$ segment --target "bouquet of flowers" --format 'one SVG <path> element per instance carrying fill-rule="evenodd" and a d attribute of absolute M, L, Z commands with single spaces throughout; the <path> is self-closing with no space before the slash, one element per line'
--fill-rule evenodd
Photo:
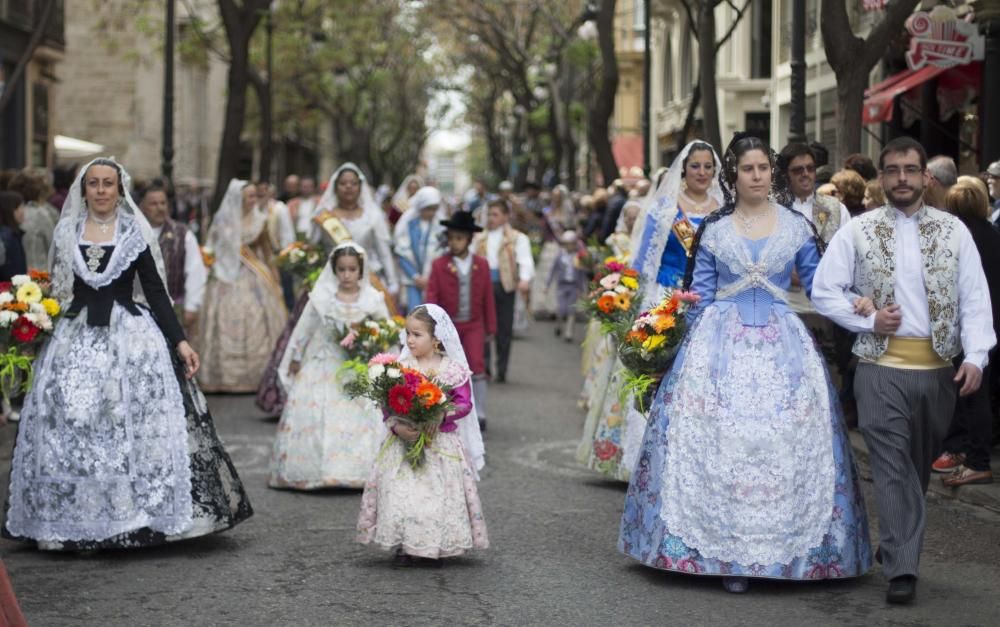
<path fill-rule="evenodd" d="M 399 345 L 401 332 L 405 323 L 403 318 L 398 316 L 386 319 L 379 319 L 367 317 L 360 321 L 337 329 L 335 333 L 335 339 L 347 352 L 349 356 L 349 361 L 365 364 L 377 354 L 387 352 L 393 347 Z"/>
<path fill-rule="evenodd" d="M 395 355 L 380 353 L 371 358 L 366 365 L 362 364 L 354 369 L 355 377 L 345 385 L 345 391 L 353 398 L 362 397 L 370 399 L 380 406 L 386 416 L 393 416 L 397 422 L 407 423 L 419 431 L 419 437 L 413 442 L 403 442 L 406 449 L 404 459 L 415 469 L 421 467 L 425 460 L 425 450 L 432 442 L 443 419 L 453 407 L 448 398 L 449 389 L 433 382 L 419 371 L 403 366 Z"/>
<path fill-rule="evenodd" d="M 618 356 L 626 370 L 624 374 L 624 384 L 621 391 L 622 405 L 629 394 L 634 395 L 637 409 L 644 414 L 654 388 L 653 384 L 660 380 L 677 353 L 686 331 L 685 315 L 690 306 L 700 300 L 696 294 L 673 288 L 657 306 L 640 314 L 620 339 L 618 346 Z"/>
<path fill-rule="evenodd" d="M 584 271 L 589 279 L 593 279 L 600 272 L 604 265 L 604 261 L 611 253 L 610 247 L 598 242 L 597 238 L 592 238 L 586 245 L 580 248 L 574 260 L 575 267 Z"/>
<path fill-rule="evenodd" d="M 321 247 L 308 242 L 299 240 L 292 243 L 278 253 L 276 261 L 279 268 L 301 279 L 308 285 L 314 284 L 326 262 L 326 257 Z"/>
<path fill-rule="evenodd" d="M 15 275 L 10 282 L 0 283 L 0 344 L 3 350 L 0 354 L 0 391 L 5 405 L 9 403 L 9 396 L 20 382 L 21 390 L 26 391 L 30 388 L 33 371 L 33 362 L 40 346 L 52 333 L 55 323 L 62 312 L 61 304 L 49 296 L 51 286 L 49 273 L 32 269 L 27 275 Z"/>
<path fill-rule="evenodd" d="M 621 260 L 614 257 L 608 257 L 590 285 L 588 291 L 581 304 L 581 309 L 600 321 L 602 330 L 606 335 L 615 334 L 622 325 L 631 321 L 639 301 L 635 298 L 640 286 L 638 271 L 627 267 Z"/>

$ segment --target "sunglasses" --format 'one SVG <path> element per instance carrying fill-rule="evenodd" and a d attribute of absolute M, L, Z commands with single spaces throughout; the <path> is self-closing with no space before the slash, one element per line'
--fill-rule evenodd
<path fill-rule="evenodd" d="M 795 176 L 800 176 L 807 173 L 811 174 L 816 172 L 816 165 L 802 165 L 793 167 L 789 169 L 790 173 Z"/>

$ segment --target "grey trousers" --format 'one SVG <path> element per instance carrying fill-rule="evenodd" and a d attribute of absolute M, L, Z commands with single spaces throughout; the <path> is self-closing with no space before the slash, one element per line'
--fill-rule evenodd
<path fill-rule="evenodd" d="M 879 517 L 880 545 L 884 575 L 889 579 L 904 575 L 918 575 L 919 560 L 924 534 L 926 511 L 925 495 L 930 478 L 932 462 L 939 453 L 954 412 L 957 391 L 953 381 L 954 371 L 952 367 L 930 370 L 908 370 L 860 363 L 855 374 L 855 387 L 860 429 L 868 448 L 875 489 L 875 498 Z"/>

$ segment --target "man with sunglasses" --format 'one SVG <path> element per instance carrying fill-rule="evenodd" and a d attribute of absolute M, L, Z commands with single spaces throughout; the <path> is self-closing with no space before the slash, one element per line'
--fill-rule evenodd
<path fill-rule="evenodd" d="M 782 150 L 778 160 L 791 202 L 791 208 L 802 214 L 812 223 L 825 243 L 829 243 L 836 232 L 852 218 L 849 211 L 837 198 L 816 193 L 817 167 L 817 156 L 812 146 L 792 142 Z M 792 285 L 789 291 L 788 305 L 804 322 L 835 367 L 840 380 L 839 397 L 849 426 L 856 426 L 856 414 L 853 393 L 853 374 L 851 348 L 854 336 L 818 314 L 794 275 Z"/>
<path fill-rule="evenodd" d="M 839 228 L 851 218 L 848 209 L 835 198 L 816 194 L 817 160 L 813 150 L 809 145 L 792 143 L 782 149 L 779 160 L 780 165 L 784 170 L 783 174 L 788 183 L 788 191 L 792 198 L 791 208 L 802 214 L 813 223 L 824 242 L 828 243 Z"/>

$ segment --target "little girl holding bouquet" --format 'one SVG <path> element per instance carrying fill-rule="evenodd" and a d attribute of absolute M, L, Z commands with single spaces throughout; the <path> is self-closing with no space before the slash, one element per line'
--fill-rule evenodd
<path fill-rule="evenodd" d="M 406 319 L 403 351 L 396 365 L 423 374 L 448 396 L 439 423 L 415 425 L 394 414 L 405 413 L 401 404 L 420 401 L 420 397 L 389 399 L 394 408 L 383 409 L 391 433 L 383 446 L 364 491 L 358 523 L 358 542 L 396 550 L 395 561 L 401 566 L 424 560 L 439 564 L 438 559 L 460 555 L 469 550 L 488 548 L 487 531 L 476 487 L 477 471 L 483 464 L 483 446 L 473 402 L 469 368 L 455 326 L 445 311 L 437 305 L 427 304 L 415 308 Z M 426 441 L 419 462 L 409 455 L 418 441 Z"/>
<path fill-rule="evenodd" d="M 364 486 L 386 432 L 379 409 L 365 398 L 352 398 L 344 391 L 339 376 L 349 354 L 338 338 L 344 326 L 360 322 L 365 318 L 386 319 L 389 315 L 384 299 L 368 280 L 365 250 L 355 243 L 347 242 L 335 247 L 310 294 L 308 304 L 297 323 L 279 368 L 280 379 L 288 395 L 279 424 L 273 448 L 269 487 L 305 490 L 333 487 L 360 488 Z"/>

